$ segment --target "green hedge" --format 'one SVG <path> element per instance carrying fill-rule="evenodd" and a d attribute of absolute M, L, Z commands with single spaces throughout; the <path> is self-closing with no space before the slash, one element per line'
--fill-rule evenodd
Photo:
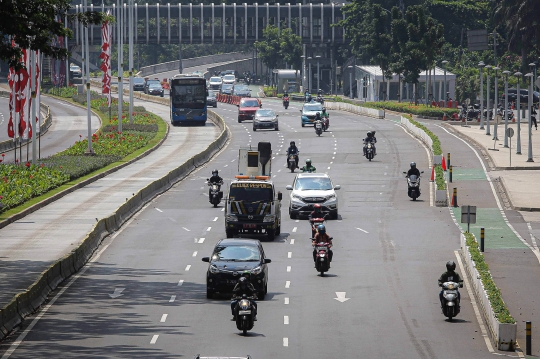
<path fill-rule="evenodd" d="M 365 102 L 362 106 L 371 108 L 380 109 L 385 109 L 387 110 L 405 113 L 428 117 L 435 117 L 442 118 L 445 113 L 449 117 L 455 113 L 459 113 L 458 109 L 432 107 L 425 105 L 418 105 L 418 106 L 405 102 L 397 103 L 399 102 L 385 101 L 379 102 Z"/>
<path fill-rule="evenodd" d="M 494 282 L 483 254 L 480 252 L 479 245 L 474 236 L 466 231 L 465 235 L 466 239 L 466 244 L 469 248 L 469 252 L 479 273 L 493 310 L 497 319 L 501 323 L 515 324 L 515 320 L 511 315 L 502 298 L 500 290 Z"/>

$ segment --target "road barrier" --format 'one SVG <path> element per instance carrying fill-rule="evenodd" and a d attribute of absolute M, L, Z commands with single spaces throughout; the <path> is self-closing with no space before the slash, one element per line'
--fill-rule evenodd
<path fill-rule="evenodd" d="M 92 255 L 104 238 L 113 232 L 119 229 L 122 224 L 156 196 L 168 190 L 176 183 L 188 176 L 192 171 L 208 162 L 226 143 L 230 136 L 228 129 L 222 117 L 212 111 L 208 111 L 208 117 L 221 131 L 220 135 L 203 151 L 189 159 L 183 164 L 172 170 L 168 174 L 144 187 L 123 204 L 110 216 L 99 220 L 94 227 L 72 252 L 52 264 L 38 276 L 37 280 L 25 291 L 17 294 L 7 305 L 0 309 L 0 340 L 10 333 L 25 317 L 34 312 L 42 305 L 49 293 L 57 287 L 59 283 L 68 278 L 82 268 Z M 73 187 L 67 190 L 59 197 L 41 202 L 33 207 L 51 202 L 74 190 L 120 169 L 116 167 L 104 173 L 97 175 L 86 181 L 82 185 Z M 138 157 L 121 166 L 120 168 L 145 156 L 163 143 L 166 137 L 157 146 Z"/>
<path fill-rule="evenodd" d="M 385 117 L 385 111 L 382 109 L 373 109 L 342 102 L 325 102 L 325 107 L 330 110 L 337 110 L 344 111 L 367 116 L 381 119 Z"/>

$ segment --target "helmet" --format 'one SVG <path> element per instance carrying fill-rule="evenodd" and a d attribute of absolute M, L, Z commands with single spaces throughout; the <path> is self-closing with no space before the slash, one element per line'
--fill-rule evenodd
<path fill-rule="evenodd" d="M 374 134 L 370 131 L 367 132 L 367 137 L 371 138 L 373 135 Z"/>
<path fill-rule="evenodd" d="M 410 165 L 411 169 L 415 169 L 416 167 L 416 163 L 415 162 L 411 162 Z"/>
<path fill-rule="evenodd" d="M 243 279 L 244 278 L 249 279 L 251 276 L 251 272 L 248 270 L 244 270 L 241 275 Z"/>
<path fill-rule="evenodd" d="M 318 112 L 317 111 L 316 116 L 320 117 L 320 112 Z"/>
<path fill-rule="evenodd" d="M 219 170 L 215 169 L 212 171 L 212 175 L 214 176 L 218 176 L 218 171 Z"/>
<path fill-rule="evenodd" d="M 326 107 L 323 107 L 322 110 L 324 112 L 326 112 Z"/>
<path fill-rule="evenodd" d="M 306 163 L 306 165 L 310 166 L 312 162 L 311 159 L 307 159 L 305 163 Z"/>
<path fill-rule="evenodd" d="M 327 233 L 326 232 L 326 229 L 324 225 L 322 224 L 320 225 L 319 225 L 317 229 L 318 231 L 318 233 L 323 234 Z"/>
<path fill-rule="evenodd" d="M 320 212 L 321 210 L 321 206 L 320 204 L 316 204 L 314 205 L 314 209 L 316 212 Z"/>
<path fill-rule="evenodd" d="M 456 267 L 456 265 L 454 261 L 449 261 L 446 263 L 446 267 L 448 271 L 454 271 Z"/>
<path fill-rule="evenodd" d="M 291 141 L 290 144 L 291 146 L 295 146 L 295 141 Z"/>

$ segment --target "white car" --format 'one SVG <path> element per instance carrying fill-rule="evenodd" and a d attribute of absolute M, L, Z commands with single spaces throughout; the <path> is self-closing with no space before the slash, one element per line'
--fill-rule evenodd
<path fill-rule="evenodd" d="M 329 176 L 323 173 L 299 173 L 296 177 L 292 186 L 290 185 L 286 186 L 286 189 L 291 191 L 290 196 L 289 215 L 292 220 L 300 216 L 307 216 L 313 211 L 314 204 L 320 204 L 323 212 L 329 214 L 326 218 L 333 219 L 338 219 L 338 198 L 335 191 L 341 189 L 340 185 L 334 186 Z"/>
<path fill-rule="evenodd" d="M 224 76 L 223 75 L 222 82 L 224 84 L 235 84 L 236 80 L 236 79 L 235 75 L 229 74 Z"/>
<path fill-rule="evenodd" d="M 220 77 L 211 77 L 208 82 L 208 88 L 211 90 L 215 90 L 219 91 L 221 88 L 222 82 L 222 78 Z"/>

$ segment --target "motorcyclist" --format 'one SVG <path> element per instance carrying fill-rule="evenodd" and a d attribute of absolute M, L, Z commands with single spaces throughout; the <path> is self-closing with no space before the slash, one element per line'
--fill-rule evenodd
<path fill-rule="evenodd" d="M 304 96 L 305 98 L 305 102 L 310 102 L 312 101 L 312 97 L 310 93 L 309 94 L 309 90 L 305 90 Z"/>
<path fill-rule="evenodd" d="M 415 176 L 420 177 L 420 171 L 417 169 L 415 161 L 410 163 L 410 168 L 407 173 L 406 177 L 410 177 L 412 175 L 417 175 Z"/>
<path fill-rule="evenodd" d="M 459 274 L 455 271 L 456 265 L 454 261 L 450 260 L 446 264 L 447 271 L 442 274 L 438 280 L 439 287 L 442 287 L 442 284 L 446 282 L 451 281 L 459 284 L 459 287 L 462 288 L 463 286 L 463 281 Z M 439 295 L 441 304 L 441 309 L 444 305 L 443 290 L 441 290 Z M 458 303 L 460 303 L 460 294 L 458 290 Z"/>
<path fill-rule="evenodd" d="M 236 321 L 235 311 L 235 307 L 238 302 L 243 296 L 245 294 L 249 297 L 255 298 L 251 300 L 254 311 L 253 321 L 257 321 L 257 303 L 253 300 L 257 298 L 256 294 L 256 290 L 250 280 L 251 272 L 246 270 L 242 274 L 238 281 L 233 290 L 233 296 L 231 300 L 231 309 L 233 317 L 232 321 Z"/>
<path fill-rule="evenodd" d="M 323 107 L 322 110 L 321 117 L 324 118 L 329 118 L 329 113 L 327 111 L 326 107 Z"/>
<path fill-rule="evenodd" d="M 331 250 L 332 244 L 332 240 L 330 236 L 326 233 L 326 229 L 324 224 L 318 225 L 317 232 L 312 240 L 312 244 L 315 248 L 318 243 L 328 243 L 328 257 L 330 263 L 332 260 L 333 255 L 333 251 Z M 313 253 L 313 257 L 314 263 L 316 260 L 316 250 L 314 247 Z"/>
<path fill-rule="evenodd" d="M 221 185 L 223 184 L 223 180 L 218 174 L 218 170 L 216 169 L 215 168 L 212 172 L 212 176 L 210 177 L 208 182 L 212 184 L 216 184 Z M 210 199 L 211 191 L 211 187 L 209 190 L 209 197 Z"/>
<path fill-rule="evenodd" d="M 298 167 L 299 155 L 298 157 L 299 151 L 300 150 L 296 147 L 295 142 L 296 141 L 292 141 L 290 142 L 290 146 L 287 150 L 286 166 L 288 167 L 288 159 L 290 155 L 294 155 L 295 157 L 296 167 Z"/>
<path fill-rule="evenodd" d="M 309 215 L 309 220 L 313 227 L 313 223 L 312 220 L 317 219 L 323 219 L 325 218 L 325 214 L 322 212 L 322 208 L 320 204 L 316 204 L 314 205 L 314 209 Z M 312 237 L 314 237 L 316 230 L 312 228 Z"/>
<path fill-rule="evenodd" d="M 316 169 L 313 165 L 312 167 L 312 162 L 309 158 L 308 160 L 307 158 L 305 166 L 304 166 L 300 169 L 304 172 L 316 172 Z"/>
<path fill-rule="evenodd" d="M 318 93 L 317 91 L 318 96 L 322 96 L 323 94 L 323 93 L 322 89 L 318 89 Z"/>
<path fill-rule="evenodd" d="M 287 91 L 285 91 L 283 95 L 283 101 L 289 101 L 289 95 Z"/>
<path fill-rule="evenodd" d="M 366 146 L 368 144 L 366 143 L 371 143 L 373 147 L 374 153 L 376 156 L 376 149 L 375 144 L 377 141 L 375 135 L 375 131 L 369 131 L 367 132 L 367 136 L 363 141 Z M 363 149 L 364 155 L 365 157 L 366 155 L 366 151 L 367 149 L 365 145 Z"/>
<path fill-rule="evenodd" d="M 317 121 L 321 121 L 322 123 L 322 120 L 321 113 L 319 112 L 317 112 L 313 121 L 315 123 Z"/>

